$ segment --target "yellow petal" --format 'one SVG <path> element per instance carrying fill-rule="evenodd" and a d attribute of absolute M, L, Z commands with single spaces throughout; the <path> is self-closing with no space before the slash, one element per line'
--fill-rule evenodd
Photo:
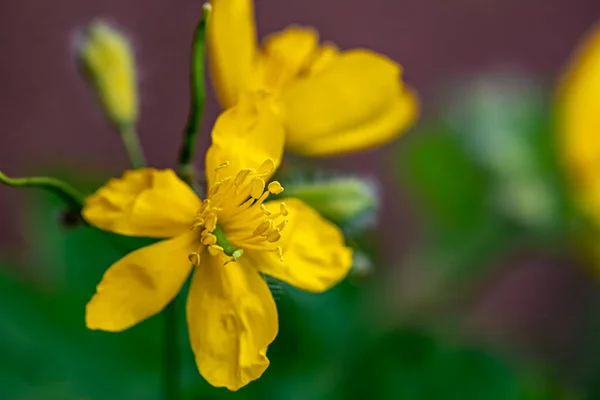
<path fill-rule="evenodd" d="M 349 272 L 352 262 L 352 250 L 344 245 L 344 237 L 339 228 L 322 217 L 313 209 L 298 199 L 284 199 L 286 200 L 267 202 L 266 207 L 273 212 L 279 212 L 281 203 L 285 201 L 288 211 L 288 223 L 283 230 L 281 239 L 284 261 L 280 261 L 279 256 L 274 252 L 261 252 L 253 250 L 244 251 L 243 257 L 261 272 L 287 282 L 291 285 L 307 291 L 320 292 L 327 290 L 343 279 Z"/>
<path fill-rule="evenodd" d="M 272 98 L 264 94 L 254 92 L 242 95 L 237 105 L 223 112 L 216 122 L 212 132 L 212 144 L 206 155 L 206 170 L 210 188 L 215 182 L 215 172 L 218 168 L 220 179 L 230 176 L 234 176 L 243 169 L 248 168 L 258 169 L 267 159 L 271 159 L 277 167 L 281 161 L 284 143 L 284 129 L 275 114 L 276 104 Z M 227 167 L 219 168 L 227 163 Z M 265 181 L 269 177 L 264 177 Z"/>
<path fill-rule="evenodd" d="M 191 270 L 191 264 L 188 258 L 189 254 L 198 248 L 197 232 L 189 232 L 180 236 L 139 249 L 127 255 L 115 263 L 107 270 L 94 295 L 86 307 L 86 324 L 89 329 L 96 329 L 108 331 L 122 331 L 161 311 L 179 292 Z"/>
<path fill-rule="evenodd" d="M 192 224 L 195 214 L 201 203 L 191 188 L 177 177 L 172 170 L 141 169 L 133 171 L 126 171 L 120 179 L 111 179 L 108 183 L 87 199 L 82 214 L 85 220 L 91 224 L 101 229 L 125 235 L 158 238 L 172 237 L 188 230 Z"/>
<path fill-rule="evenodd" d="M 563 76 L 559 90 L 558 103 L 558 128 L 563 156 L 566 166 L 574 175 L 575 180 L 592 179 L 598 173 L 600 166 L 600 103 L 599 99 L 600 87 L 600 25 L 592 30 L 584 39 L 572 57 L 570 63 Z"/>
<path fill-rule="evenodd" d="M 290 151 L 313 156 L 321 156 L 337 154 L 360 150 L 383 144 L 400 135 L 413 123 L 417 115 L 418 104 L 414 93 L 404 88 L 401 78 L 401 69 L 399 65 L 385 57 L 366 50 L 354 50 L 343 53 L 329 62 L 326 67 L 309 76 L 295 80 L 286 86 L 281 93 L 284 113 L 284 125 L 286 129 L 286 145 Z"/>
<path fill-rule="evenodd" d="M 263 46 L 263 62 L 267 63 L 262 72 L 263 76 L 259 78 L 264 82 L 266 88 L 271 89 L 278 89 L 287 82 L 295 77 L 308 68 L 315 55 L 318 48 L 318 34 L 315 29 L 296 26 L 291 26 L 280 32 L 267 36 L 264 41 Z"/>
<path fill-rule="evenodd" d="M 267 284 L 257 271 L 239 261 L 223 265 L 218 259 L 205 253 L 202 257 L 201 264 L 194 273 L 187 301 L 187 317 L 190 340 L 200 374 L 213 386 L 226 387 L 231 390 L 237 390 L 261 376 L 270 363 L 266 355 L 268 345 L 275 339 L 278 331 L 278 323 L 276 306 Z"/>
<path fill-rule="evenodd" d="M 393 140 L 408 129 L 414 122 L 418 115 L 419 101 L 415 91 L 405 87 L 404 94 L 393 103 L 377 117 L 364 124 L 334 135 L 330 135 L 316 139 L 311 142 L 304 142 L 295 147 L 291 145 L 293 151 L 304 155 L 317 157 L 338 155 L 361 150 L 385 144 Z"/>
<path fill-rule="evenodd" d="M 313 56 L 311 63 L 308 67 L 307 74 L 314 74 L 319 72 L 328 67 L 331 62 L 338 58 L 341 53 L 335 45 L 331 43 L 325 43 L 319 48 Z"/>
<path fill-rule="evenodd" d="M 240 94 L 247 88 L 254 72 L 257 55 L 257 45 L 256 30 L 254 22 L 253 0 L 211 0 L 212 11 L 207 31 L 209 58 L 209 63 L 213 84 L 223 108 L 228 108 L 236 103 Z"/>

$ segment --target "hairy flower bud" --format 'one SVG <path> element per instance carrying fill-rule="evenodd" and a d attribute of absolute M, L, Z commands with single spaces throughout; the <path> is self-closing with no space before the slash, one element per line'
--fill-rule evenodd
<path fill-rule="evenodd" d="M 135 64 L 132 47 L 122 33 L 102 22 L 93 22 L 86 29 L 77 46 L 77 53 L 81 67 L 99 99 L 107 118 L 114 124 L 118 126 L 126 126 L 135 124 L 138 113 L 138 97 Z"/>
<path fill-rule="evenodd" d="M 361 218 L 377 209 L 379 201 L 375 183 L 367 179 L 349 176 L 343 177 L 329 178 L 312 182 L 290 183 L 286 184 L 286 195 L 300 199 L 314 208 L 323 216 L 338 224 L 346 223 Z"/>

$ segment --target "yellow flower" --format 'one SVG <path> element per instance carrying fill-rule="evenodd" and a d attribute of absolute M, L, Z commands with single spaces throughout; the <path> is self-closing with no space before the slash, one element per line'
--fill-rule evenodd
<path fill-rule="evenodd" d="M 137 118 L 138 112 L 138 104 L 136 74 L 132 48 L 126 39 L 120 32 L 101 22 L 94 22 L 87 30 L 78 47 L 78 54 L 81 64 L 89 78 L 109 120 L 117 125 L 126 125 L 133 124 Z"/>
<path fill-rule="evenodd" d="M 562 160 L 566 169 L 579 203 L 585 212 L 590 216 L 600 225 L 600 46 L 600 25 L 589 32 L 573 55 L 561 81 L 558 94 L 558 115 L 557 122 Z"/>
<path fill-rule="evenodd" d="M 411 126 L 418 114 L 418 101 L 414 92 L 403 85 L 400 66 L 388 58 L 368 50 L 358 49 L 341 52 L 332 44 L 319 45 L 318 34 L 314 29 L 292 26 L 282 32 L 270 35 L 264 42 L 262 48 L 258 48 L 252 0 L 212 0 L 213 9 L 208 29 L 209 61 L 213 82 L 222 106 L 226 108 L 234 105 L 244 91 L 265 90 L 278 94 L 281 105 L 280 116 L 286 132 L 286 148 L 294 152 L 311 156 L 322 156 L 346 153 L 380 145 L 392 140 Z"/>
<path fill-rule="evenodd" d="M 145 169 L 126 172 L 122 178 L 111 180 L 87 200 L 82 216 L 89 222 L 102 229 L 127 235 L 168 239 L 127 254 L 108 269 L 86 309 L 86 324 L 91 329 L 120 332 L 161 311 L 178 293 L 195 265 L 195 269 L 187 300 L 187 318 L 190 340 L 199 371 L 210 384 L 235 390 L 260 377 L 269 364 L 265 351 L 278 333 L 277 309 L 261 272 L 308 291 L 320 292 L 328 289 L 345 277 L 351 266 L 351 250 L 345 246 L 340 230 L 298 199 L 265 201 L 271 196 L 282 192 L 284 188 L 276 181 L 267 183 L 281 161 L 284 139 L 283 129 L 264 99 L 258 102 L 244 97 L 236 106 L 223 113 L 217 121 L 212 133 L 213 142 L 206 156 L 208 195 L 203 201 L 170 170 Z"/>

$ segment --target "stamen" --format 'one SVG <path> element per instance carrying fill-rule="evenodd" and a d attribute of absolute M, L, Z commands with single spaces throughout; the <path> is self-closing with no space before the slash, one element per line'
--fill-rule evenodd
<path fill-rule="evenodd" d="M 255 199 L 251 198 L 245 201 L 242 205 L 238 206 L 233 213 L 229 215 L 229 218 L 231 218 L 240 214 L 249 208 L 250 208 L 253 203 L 254 203 Z"/>
<path fill-rule="evenodd" d="M 216 227 L 217 221 L 217 217 L 215 213 L 210 213 L 206 218 L 204 226 L 210 232 L 214 231 L 214 230 Z"/>
<path fill-rule="evenodd" d="M 281 238 L 281 233 L 288 223 L 287 217 L 289 212 L 285 203 L 280 203 L 278 211 L 272 211 L 262 203 L 271 195 L 278 195 L 285 190 L 278 180 L 268 183 L 268 179 L 276 170 L 276 163 L 271 159 L 266 159 L 258 169 L 243 169 L 232 175 L 235 171 L 227 170 L 225 178 L 219 180 L 219 171 L 231 165 L 227 160 L 215 168 L 216 178 L 208 193 L 208 199 L 203 201 L 192 224 L 192 229 L 202 230 L 199 236 L 200 247 L 196 252 L 188 254 L 190 261 L 196 265 L 200 263 L 200 255 L 205 246 L 211 256 L 219 257 L 219 261 L 224 265 L 235 262 L 243 256 L 245 250 L 251 249 L 270 252 L 276 251 L 279 257 L 283 262 L 283 251 L 281 246 L 275 246 Z M 227 228 L 227 238 L 221 229 Z M 242 248 L 235 247 L 239 244 Z"/>
<path fill-rule="evenodd" d="M 237 187 L 241 185 L 246 179 L 250 173 L 256 171 L 252 169 L 242 169 L 237 175 L 234 181 L 234 185 Z"/>
<path fill-rule="evenodd" d="M 284 189 L 281 184 L 277 181 L 273 181 L 269 183 L 268 187 L 268 191 L 273 194 L 277 195 L 283 192 L 285 190 Z"/>
<path fill-rule="evenodd" d="M 200 254 L 196 252 L 195 252 L 188 254 L 188 258 L 191 263 L 196 266 L 199 266 L 200 264 Z"/>
<path fill-rule="evenodd" d="M 208 250 L 210 255 L 213 256 L 217 256 L 220 254 L 224 254 L 224 251 L 222 247 L 215 244 L 208 246 Z"/>
<path fill-rule="evenodd" d="M 193 223 L 190 229 L 192 230 L 197 229 L 204 225 L 204 221 L 205 222 L 203 218 L 196 218 Z"/>
<path fill-rule="evenodd" d="M 226 161 L 222 163 L 217 167 L 215 169 L 215 181 L 218 181 L 219 179 L 219 172 L 220 170 L 229 166 L 229 161 Z"/>
<path fill-rule="evenodd" d="M 217 238 L 214 234 L 210 233 L 206 233 L 208 234 L 203 235 L 201 239 L 201 243 L 207 246 L 212 245 L 217 243 Z"/>
<path fill-rule="evenodd" d="M 222 181 L 220 181 L 213 184 L 213 186 L 209 189 L 208 196 L 210 197 L 215 196 L 222 184 Z"/>
<path fill-rule="evenodd" d="M 273 213 L 269 210 L 268 210 L 264 204 L 261 204 L 260 208 L 263 213 L 267 216 L 269 216 Z"/>
<path fill-rule="evenodd" d="M 250 196 L 255 199 L 259 199 L 264 192 L 265 186 L 265 181 L 261 178 L 256 178 L 252 181 L 250 189 Z"/>
<path fill-rule="evenodd" d="M 287 224 L 288 222 L 288 220 L 285 220 L 281 222 L 276 228 L 278 232 L 284 231 L 283 230 Z"/>
<path fill-rule="evenodd" d="M 270 192 L 268 191 L 266 191 L 257 199 L 255 205 L 262 205 L 262 204 L 264 201 L 269 196 Z"/>
<path fill-rule="evenodd" d="M 278 230 L 271 232 L 267 237 L 267 241 L 272 243 L 277 241 L 279 240 L 281 236 Z"/>
<path fill-rule="evenodd" d="M 276 167 L 274 162 L 273 160 L 269 158 L 269 159 L 265 160 L 258 170 L 258 175 L 260 176 L 264 176 L 271 175 L 274 171 Z"/>
<path fill-rule="evenodd" d="M 253 236 L 258 236 L 262 235 L 266 232 L 268 232 L 272 230 L 273 229 L 274 221 L 270 219 L 268 219 L 261 222 L 261 223 L 253 232 Z"/>
<path fill-rule="evenodd" d="M 207 199 L 203 200 L 199 210 L 198 209 L 197 215 L 199 215 L 203 214 L 210 205 L 211 202 L 210 199 Z"/>

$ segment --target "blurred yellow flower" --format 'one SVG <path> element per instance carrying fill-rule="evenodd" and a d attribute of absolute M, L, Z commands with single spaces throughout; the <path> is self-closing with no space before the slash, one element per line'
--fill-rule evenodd
<path fill-rule="evenodd" d="M 170 170 L 144 169 L 126 172 L 121 179 L 113 179 L 88 199 L 82 214 L 88 222 L 102 229 L 126 235 L 168 239 L 135 251 L 118 261 L 107 270 L 86 310 L 87 328 L 120 332 L 161 311 L 179 292 L 191 271 L 196 266 L 187 300 L 187 318 L 190 340 L 199 371 L 210 384 L 236 390 L 259 377 L 270 364 L 265 352 L 278 333 L 278 320 L 276 306 L 261 272 L 308 291 L 320 292 L 328 289 L 346 276 L 351 266 L 352 251 L 345 246 L 341 231 L 300 200 L 294 199 L 266 201 L 268 197 L 284 190 L 277 181 L 267 183 L 281 161 L 284 141 L 283 129 L 264 99 L 243 97 L 236 106 L 224 112 L 216 122 L 212 135 L 213 142 L 206 156 L 208 195 L 203 201 Z"/>
<path fill-rule="evenodd" d="M 134 123 L 138 114 L 138 100 L 136 74 L 132 48 L 124 36 L 120 32 L 101 22 L 95 22 L 89 26 L 78 45 L 78 56 L 84 70 L 92 85 L 109 120 L 116 125 L 130 125 Z"/>
<path fill-rule="evenodd" d="M 558 110 L 557 126 L 563 162 L 568 174 L 579 203 L 583 210 L 600 226 L 600 25 L 589 32 L 573 55 L 560 83 L 558 94 Z"/>
<path fill-rule="evenodd" d="M 412 125 L 418 115 L 418 101 L 415 93 L 403 85 L 400 66 L 384 56 L 368 50 L 358 49 L 340 52 L 334 45 L 327 43 L 320 46 L 317 32 L 310 28 L 292 26 L 282 32 L 270 35 L 264 42 L 262 48 L 258 48 L 252 0 L 211 0 L 213 10 L 208 28 L 209 61 L 213 82 L 222 106 L 226 108 L 234 105 L 244 91 L 263 90 L 278 94 L 280 102 L 279 114 L 286 131 L 286 149 L 309 156 L 325 156 L 345 153 L 381 145 L 397 137 Z"/>

